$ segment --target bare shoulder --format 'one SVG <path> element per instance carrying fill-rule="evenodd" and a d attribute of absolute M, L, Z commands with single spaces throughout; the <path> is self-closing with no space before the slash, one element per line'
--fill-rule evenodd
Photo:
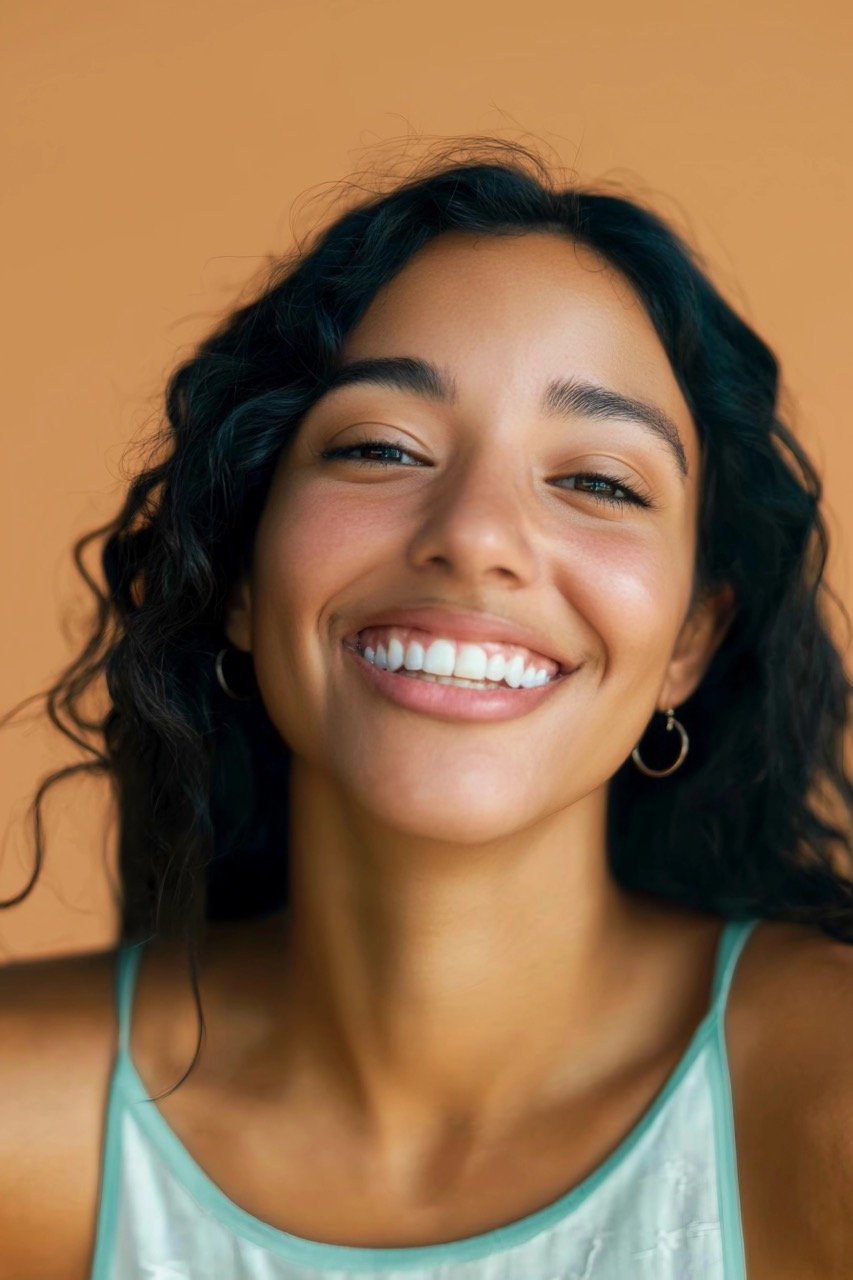
<path fill-rule="evenodd" d="M 115 949 L 0 965 L 0 1238 L 0 1280 L 60 1280 L 87 1280 L 91 1269 L 99 1194 L 101 1151 L 110 1079 L 116 1044 L 115 979 Z"/>
<path fill-rule="evenodd" d="M 748 1280 L 838 1280 L 849 1275 L 853 1246 L 853 1071 L 849 1062 L 853 1041 L 853 947 L 810 927 L 770 921 L 759 924 L 746 946 L 735 975 L 725 1024 L 731 1078 Z"/>

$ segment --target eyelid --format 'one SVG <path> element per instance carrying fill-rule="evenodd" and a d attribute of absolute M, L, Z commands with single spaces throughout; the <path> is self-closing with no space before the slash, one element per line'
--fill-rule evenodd
<path fill-rule="evenodd" d="M 623 491 L 627 496 L 622 498 L 581 490 L 598 502 L 621 510 L 627 506 L 642 510 L 654 510 L 658 505 L 655 495 L 642 491 L 649 488 L 621 478 L 593 464 L 587 467 L 560 473 L 556 479 L 571 479 L 578 478 L 610 485 Z M 377 459 L 347 459 L 345 455 L 360 448 L 388 449 L 413 457 L 417 456 L 405 443 L 367 432 L 363 437 L 354 438 L 344 445 L 330 446 L 321 451 L 319 456 L 325 461 L 347 460 L 370 469 L 375 468 L 410 467 L 411 464 Z M 605 463 L 608 470 L 611 464 Z"/>

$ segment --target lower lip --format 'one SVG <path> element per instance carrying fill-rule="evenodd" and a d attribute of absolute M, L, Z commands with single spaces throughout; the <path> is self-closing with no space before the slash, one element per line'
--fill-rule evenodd
<path fill-rule="evenodd" d="M 344 643 L 343 647 L 372 686 L 389 699 L 404 707 L 443 719 L 473 721 L 497 721 L 508 720 L 526 714 L 548 698 L 574 672 L 566 672 L 544 685 L 528 689 L 496 688 L 487 691 L 443 684 L 405 676 L 374 666 L 355 649 Z"/>

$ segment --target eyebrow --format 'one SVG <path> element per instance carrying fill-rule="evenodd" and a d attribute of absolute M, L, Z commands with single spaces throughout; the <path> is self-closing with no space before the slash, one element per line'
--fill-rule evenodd
<path fill-rule="evenodd" d="M 688 476 L 688 464 L 685 450 L 676 425 L 668 415 L 656 405 L 597 384 L 574 378 L 554 380 L 546 386 L 540 408 L 546 416 L 567 419 L 578 416 L 588 419 L 632 419 L 663 441 L 672 454 L 683 477 Z M 380 385 L 407 392 L 437 403 L 453 406 L 457 403 L 458 393 L 455 380 L 432 362 L 416 357 L 372 357 L 348 362 L 333 370 L 323 383 L 322 397 L 344 387 L 362 384 Z"/>

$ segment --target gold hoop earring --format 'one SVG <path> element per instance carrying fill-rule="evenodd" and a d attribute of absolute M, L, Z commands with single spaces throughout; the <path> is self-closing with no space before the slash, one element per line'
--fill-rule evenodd
<path fill-rule="evenodd" d="M 636 766 L 645 774 L 652 777 L 662 777 L 670 775 L 681 766 L 689 748 L 689 738 L 683 726 L 674 716 L 674 708 L 670 708 L 666 711 L 667 721 L 665 728 L 669 731 L 676 727 L 681 737 L 681 745 L 679 755 L 673 764 L 664 770 L 657 770 L 649 768 L 642 760 L 639 753 L 639 744 L 632 750 L 632 758 Z"/>
<path fill-rule="evenodd" d="M 240 694 L 231 689 L 225 677 L 223 669 L 223 660 L 228 648 L 224 647 L 216 654 L 214 666 L 216 678 L 219 685 L 225 694 L 229 697 L 235 700 L 249 700 L 255 695 L 251 693 L 245 694 Z"/>

